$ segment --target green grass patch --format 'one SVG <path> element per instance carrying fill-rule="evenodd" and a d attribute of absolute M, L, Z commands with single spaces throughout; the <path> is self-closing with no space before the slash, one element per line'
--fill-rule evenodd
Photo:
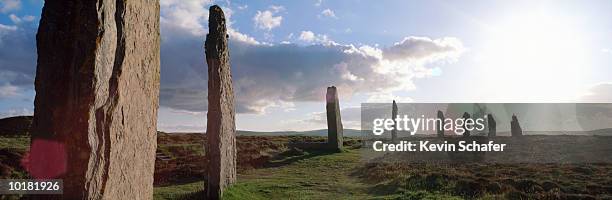
<path fill-rule="evenodd" d="M 30 137 L 20 136 L 13 136 L 15 137 L 9 136 L 11 137 L 0 137 L 0 149 L 4 148 L 11 149 L 16 149 L 24 151 L 28 150 L 30 146 Z"/>
<path fill-rule="evenodd" d="M 195 199 L 194 196 L 200 196 L 202 191 L 204 187 L 204 181 L 196 182 L 185 184 L 177 185 L 162 187 L 155 187 L 154 192 L 154 199 L 158 200 L 173 199 Z"/>

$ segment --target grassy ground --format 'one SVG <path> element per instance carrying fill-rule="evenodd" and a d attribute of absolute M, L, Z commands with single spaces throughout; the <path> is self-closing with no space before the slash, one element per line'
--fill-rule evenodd
<path fill-rule="evenodd" d="M 24 152 L 29 149 L 30 141 L 30 137 L 24 136 L 3 136 L 5 137 L 0 137 L 0 149 L 15 149 Z"/>
<path fill-rule="evenodd" d="M 269 167 L 251 170 L 239 175 L 238 182 L 225 191 L 224 198 L 229 200 L 238 199 L 273 199 L 462 199 L 443 193 L 429 192 L 425 190 L 380 192 L 380 185 L 370 185 L 354 174 L 364 165 L 360 161 L 360 155 L 357 150 L 346 150 L 340 153 L 333 153 L 321 151 L 309 152 L 288 152 L 292 154 L 283 159 L 272 161 Z M 204 185 L 203 181 L 166 187 L 156 187 L 155 192 L 155 199 L 194 199 L 199 195 Z"/>
<path fill-rule="evenodd" d="M 290 152 L 290 155 L 282 159 L 272 161 L 268 167 L 246 171 L 244 174 L 240 174 L 238 178 L 238 183 L 229 188 L 224 194 L 224 199 L 243 199 L 246 197 L 253 199 L 344 199 L 348 197 L 359 198 L 365 198 L 370 197 L 367 191 L 367 185 L 361 182 L 354 177 L 350 175 L 352 169 L 359 165 L 359 154 L 354 150 L 348 150 L 341 153 L 333 153 L 321 151 L 309 152 Z M 155 191 L 155 199 L 165 199 L 188 198 L 198 192 L 203 186 L 204 182 L 197 182 L 188 184 L 165 187 L 157 187 Z"/>
<path fill-rule="evenodd" d="M 612 165 L 608 163 L 558 164 L 523 163 L 491 164 L 472 162 L 464 164 L 436 164 L 401 162 L 387 162 L 363 163 L 356 140 L 347 139 L 344 147 L 354 147 L 339 153 L 320 151 L 305 151 L 288 146 L 289 141 L 308 142 L 319 142 L 325 139 L 321 137 L 289 137 L 285 136 L 265 137 L 242 136 L 237 138 L 238 156 L 238 182 L 225 191 L 223 199 L 400 199 L 612 199 Z M 158 153 L 163 154 L 166 160 L 156 160 L 154 199 L 199 199 L 203 197 L 202 191 L 206 172 L 203 145 L 205 138 L 199 134 L 160 134 L 158 141 Z M 27 174 L 19 165 L 22 156 L 29 146 L 29 138 L 20 136 L 0 137 L 0 178 L 27 178 Z M 604 146 L 609 145 L 607 138 L 582 137 L 572 139 L 552 137 L 530 138 L 538 140 L 534 143 L 540 145 L 552 142 L 562 145 L 579 147 L 582 151 L 586 145 L 574 145 L 579 140 L 589 140 L 587 147 Z M 611 151 L 604 148 L 603 154 Z M 563 151 L 558 155 L 569 155 Z"/>
<path fill-rule="evenodd" d="M 340 153 L 318 152 L 305 152 L 297 150 L 291 150 L 281 155 L 282 159 L 273 160 L 266 167 L 244 171 L 239 176 L 238 182 L 225 191 L 223 199 L 394 199 L 566 199 L 612 199 L 612 165 L 606 164 L 483 164 L 473 163 L 452 165 L 395 163 L 361 163 L 359 150 L 347 150 Z M 204 182 L 196 182 L 165 187 L 157 187 L 155 191 L 155 199 L 196 199 L 202 196 L 201 190 L 204 186 Z"/>
<path fill-rule="evenodd" d="M 353 168 L 359 165 L 359 154 L 355 151 L 350 150 L 342 153 L 314 152 L 306 152 L 301 155 L 290 156 L 285 159 L 271 162 L 272 165 L 277 165 L 280 167 L 272 167 L 250 171 L 239 177 L 239 183 L 230 188 L 224 195 L 225 199 L 242 199 L 247 196 L 259 199 L 340 199 L 348 197 L 359 198 L 364 198 L 368 196 L 366 192 L 367 186 L 350 175 Z"/>

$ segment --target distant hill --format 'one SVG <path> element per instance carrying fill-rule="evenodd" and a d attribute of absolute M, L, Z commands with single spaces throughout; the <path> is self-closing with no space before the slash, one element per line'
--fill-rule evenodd
<path fill-rule="evenodd" d="M 0 119 L 0 135 L 22 135 L 24 134 L 29 135 L 29 131 L 32 121 L 33 117 L 31 116 L 17 116 L 15 117 L 11 117 Z"/>
<path fill-rule="evenodd" d="M 612 128 L 607 128 L 605 129 L 600 129 L 589 131 L 587 132 L 594 135 L 607 136 L 612 136 Z"/>
<path fill-rule="evenodd" d="M 299 131 L 278 131 L 268 132 L 250 131 L 246 131 L 238 130 L 237 133 L 238 135 L 247 136 L 288 136 L 292 135 L 309 136 L 327 136 L 327 129 L 319 129 L 321 130 Z M 356 137 L 361 136 L 361 132 L 360 130 L 352 129 L 344 129 L 344 133 L 343 131 L 344 136 L 351 137 Z"/>

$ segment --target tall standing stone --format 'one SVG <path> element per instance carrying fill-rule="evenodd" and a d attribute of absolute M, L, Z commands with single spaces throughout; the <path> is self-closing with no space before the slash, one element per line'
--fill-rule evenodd
<path fill-rule="evenodd" d="M 464 120 L 463 127 L 464 131 L 463 136 L 466 137 L 470 136 L 471 134 L 471 132 L 469 131 L 467 126 L 465 122 L 466 121 L 469 119 L 471 119 L 471 115 L 469 113 L 465 112 L 464 112 L 463 116 L 462 116 Z"/>
<path fill-rule="evenodd" d="M 209 12 L 209 32 L 206 37 L 205 48 L 206 59 L 208 67 L 208 88 L 207 137 L 206 153 L 208 161 L 208 168 L 207 197 L 210 199 L 219 199 L 226 187 L 235 182 L 236 178 L 235 114 L 234 100 L 234 96 L 229 58 L 228 39 L 226 25 L 226 20 L 222 9 L 215 5 L 210 7 Z"/>
<path fill-rule="evenodd" d="M 437 112 L 437 118 L 439 119 L 436 125 L 437 132 L 437 136 L 440 137 L 444 137 L 444 122 L 445 118 L 443 112 L 439 110 Z"/>
<path fill-rule="evenodd" d="M 488 135 L 489 137 L 493 137 L 496 136 L 496 122 L 492 114 L 488 114 L 487 116 L 487 120 L 488 132 L 489 130 Z"/>
<path fill-rule="evenodd" d="M 327 87 L 326 102 L 327 121 L 328 127 L 328 144 L 330 149 L 340 151 L 343 146 L 343 129 L 340 112 L 339 101 L 336 86 Z"/>
<path fill-rule="evenodd" d="M 397 121 L 394 121 L 393 128 L 391 134 L 392 138 L 392 142 L 397 142 L 397 129 L 398 125 Z M 396 119 L 394 118 L 398 117 L 398 108 L 395 100 L 393 100 L 392 107 L 392 119 Z"/>
<path fill-rule="evenodd" d="M 522 128 L 521 128 L 517 117 L 513 113 L 511 123 L 511 135 L 514 136 L 521 136 L 523 135 Z"/>
<path fill-rule="evenodd" d="M 38 58 L 35 85 L 36 93 L 31 145 L 28 170 L 35 178 L 54 178 L 63 179 L 64 189 L 62 199 L 153 199 L 153 180 L 156 145 L 156 129 L 160 76 L 160 9 L 158 0 L 141 0 L 137 1 L 47 0 L 44 5 L 37 35 L 37 48 Z"/>

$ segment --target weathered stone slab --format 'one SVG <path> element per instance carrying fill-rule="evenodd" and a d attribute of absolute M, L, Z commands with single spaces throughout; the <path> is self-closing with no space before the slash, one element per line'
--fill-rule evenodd
<path fill-rule="evenodd" d="M 340 151 L 343 146 L 343 129 L 340 112 L 339 101 L 336 86 L 327 87 L 326 102 L 327 121 L 328 127 L 328 144 L 330 149 Z"/>
<path fill-rule="evenodd" d="M 392 107 L 392 119 L 395 119 L 397 117 L 398 113 L 398 108 L 395 100 L 393 100 Z M 398 124 L 396 123 L 394 123 L 393 128 L 391 134 L 392 138 L 392 142 L 397 142 L 397 130 Z"/>
<path fill-rule="evenodd" d="M 493 137 L 496 136 L 496 122 L 492 114 L 488 114 L 487 117 L 487 121 L 488 131 L 489 129 L 488 135 L 489 137 Z"/>
<path fill-rule="evenodd" d="M 471 133 L 467 128 L 467 126 L 465 122 L 467 119 L 471 119 L 471 115 L 467 112 L 464 112 L 463 116 L 462 116 L 464 120 L 463 128 L 465 132 L 463 134 L 464 137 L 467 137 L 471 135 Z"/>
<path fill-rule="evenodd" d="M 159 0 L 129 1 L 125 0 L 107 1 L 75 0 L 47 0 L 44 5 L 37 35 L 38 60 L 35 85 L 36 91 L 34 117 L 32 127 L 32 139 L 28 169 L 35 178 L 63 178 L 64 188 L 62 199 L 153 199 L 153 179 L 156 145 L 156 129 L 160 76 L 160 57 Z"/>
<path fill-rule="evenodd" d="M 439 110 L 437 112 L 437 117 L 439 120 L 436 125 L 437 131 L 437 136 L 440 137 L 444 137 L 444 122 L 445 118 L 443 112 Z"/>
<path fill-rule="evenodd" d="M 226 24 L 226 19 L 221 8 L 215 5 L 210 7 L 209 12 L 209 32 L 206 37 L 205 48 L 206 60 L 208 67 L 208 98 L 207 129 L 206 133 L 207 137 L 206 154 L 208 161 L 208 179 L 206 191 L 208 199 L 220 199 L 225 188 L 236 181 L 236 169 L 235 112 L 233 87 L 229 59 L 229 54 Z"/>
<path fill-rule="evenodd" d="M 517 116 L 513 114 L 512 116 L 511 125 L 511 135 L 514 136 L 521 136 L 523 135 L 522 128 L 520 126 Z"/>

